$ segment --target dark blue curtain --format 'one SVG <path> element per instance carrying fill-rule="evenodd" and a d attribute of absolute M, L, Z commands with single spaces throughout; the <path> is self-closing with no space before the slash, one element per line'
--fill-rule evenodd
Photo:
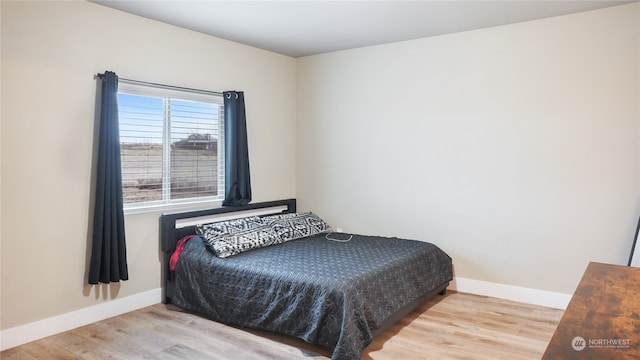
<path fill-rule="evenodd" d="M 225 198 L 223 202 L 223 206 L 239 206 L 248 204 L 252 199 L 250 179 L 247 134 L 245 109 L 244 96 L 243 92 L 229 91 L 224 91 L 224 107 L 225 117 L 224 121 L 225 163 Z"/>
<path fill-rule="evenodd" d="M 121 168 L 119 136 L 117 95 L 118 87 L 118 76 L 112 72 L 106 72 L 100 76 L 101 86 L 100 124 L 96 178 L 92 248 L 88 282 L 91 284 L 116 282 L 128 279 L 128 273 L 126 257 Z"/>

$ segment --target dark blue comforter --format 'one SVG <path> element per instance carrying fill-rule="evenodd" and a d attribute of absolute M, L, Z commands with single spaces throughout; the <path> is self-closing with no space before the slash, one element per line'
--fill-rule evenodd
<path fill-rule="evenodd" d="M 388 318 L 400 309 L 446 283 L 452 279 L 451 258 L 432 243 L 394 238 L 353 235 L 349 242 L 330 241 L 323 234 L 250 251 L 221 260 L 210 253 L 198 237 L 191 239 L 185 246 L 176 267 L 176 288 L 173 302 L 177 305 L 220 322 L 286 334 L 332 350 L 332 359 L 360 359 L 362 352 L 372 341 L 372 333 Z M 345 237 L 345 234 L 331 234 L 330 237 Z"/>

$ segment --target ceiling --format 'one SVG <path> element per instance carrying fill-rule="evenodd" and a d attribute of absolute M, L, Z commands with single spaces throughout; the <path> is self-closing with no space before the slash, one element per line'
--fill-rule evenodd
<path fill-rule="evenodd" d="M 638 1 L 537 0 L 485 1 L 481 0 L 463 1 L 454 0 L 448 1 L 283 1 L 143 0 L 88 0 L 108 7 L 244 44 L 293 57 L 300 57 L 341 50 L 382 44 L 502 25 L 604 8 Z"/>

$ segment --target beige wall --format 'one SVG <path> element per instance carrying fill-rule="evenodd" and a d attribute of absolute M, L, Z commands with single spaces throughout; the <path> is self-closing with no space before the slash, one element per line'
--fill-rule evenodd
<path fill-rule="evenodd" d="M 639 4 L 633 4 L 596 11 L 449 35 L 307 57 L 298 60 L 297 171 L 297 194 L 301 207 L 311 209 L 346 231 L 407 237 L 435 242 L 453 257 L 457 277 L 571 294 L 589 261 L 626 264 L 640 208 L 639 68 Z"/>
<path fill-rule="evenodd" d="M 6 329 L 160 287 L 160 262 L 158 250 L 158 213 L 135 214 L 126 216 L 126 224 L 130 280 L 117 285 L 89 287 L 85 275 L 89 219 L 96 83 L 93 74 L 110 70 L 125 78 L 217 91 L 243 89 L 246 98 L 254 201 L 295 197 L 295 118 L 296 64 L 295 59 L 212 37 L 131 15 L 88 2 L 19 2 L 1 1 L 2 86 L 1 169 L 1 329 Z"/>

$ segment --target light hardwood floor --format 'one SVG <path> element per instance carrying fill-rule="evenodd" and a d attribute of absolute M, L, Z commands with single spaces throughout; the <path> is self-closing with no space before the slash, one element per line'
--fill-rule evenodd
<path fill-rule="evenodd" d="M 203 359 L 328 359 L 330 352 L 295 339 L 266 332 L 240 329 L 221 324 L 184 312 L 169 310 L 164 304 L 158 304 L 4 351 L 0 355 L 1 359 L 164 359 L 168 360 Z M 449 291 L 446 296 L 437 296 L 379 335 L 363 354 L 362 360 L 433 359 L 443 360 L 450 359 L 540 359 L 564 311 L 487 297 Z"/>

